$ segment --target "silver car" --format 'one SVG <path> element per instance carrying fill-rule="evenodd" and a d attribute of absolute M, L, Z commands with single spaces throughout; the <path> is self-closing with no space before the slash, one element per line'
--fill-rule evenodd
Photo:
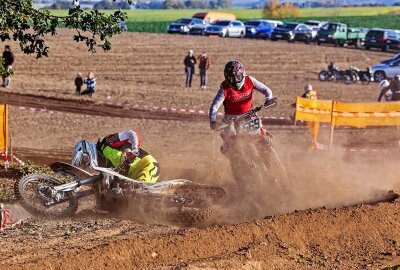
<path fill-rule="evenodd" d="M 218 35 L 222 37 L 238 37 L 243 38 L 246 34 L 246 30 L 245 26 L 241 21 L 235 20 L 218 20 L 213 23 L 207 26 L 205 30 L 205 35 Z"/>
<path fill-rule="evenodd" d="M 390 79 L 394 78 L 394 76 L 399 74 L 400 76 L 400 58 L 399 60 L 395 60 L 386 64 L 381 63 L 376 65 L 371 66 L 371 68 L 370 68 L 374 81 L 379 82 L 385 79 Z"/>

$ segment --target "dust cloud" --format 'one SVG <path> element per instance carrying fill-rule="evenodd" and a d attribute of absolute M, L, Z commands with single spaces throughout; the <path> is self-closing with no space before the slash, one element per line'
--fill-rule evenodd
<path fill-rule="evenodd" d="M 400 182 L 395 173 L 400 167 L 397 153 L 391 154 L 387 152 L 349 152 L 347 148 L 342 145 L 337 145 L 334 149 L 313 150 L 293 144 L 279 145 L 277 150 L 283 163 L 286 168 L 291 186 L 289 190 L 282 189 L 279 184 L 266 177 L 261 182 L 248 175 L 242 175 L 240 182 L 236 180 L 227 160 L 225 164 L 212 163 L 207 171 L 201 171 L 186 177 L 213 179 L 213 184 L 224 188 L 228 194 L 215 205 L 216 211 L 213 222 L 220 224 L 232 224 L 284 213 L 289 213 L 299 210 L 322 207 L 331 208 L 349 206 L 364 203 L 372 203 L 378 201 L 389 194 L 388 192 L 392 190 L 397 193 L 400 186 Z"/>

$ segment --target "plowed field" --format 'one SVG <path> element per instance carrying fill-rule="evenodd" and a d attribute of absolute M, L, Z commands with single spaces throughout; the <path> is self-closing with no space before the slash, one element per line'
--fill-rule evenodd
<path fill-rule="evenodd" d="M 317 75 L 331 60 L 343 68 L 353 65 L 364 68 L 390 57 L 390 53 L 279 42 L 149 34 L 125 33 L 112 40 L 112 52 L 91 54 L 82 45 L 71 41 L 73 32 L 62 30 L 57 37 L 50 39 L 51 57 L 39 60 L 17 53 L 17 45 L 11 44 L 17 54 L 12 89 L 1 89 L 0 102 L 10 104 L 10 125 L 13 153 L 23 160 L 32 160 L 37 164 L 48 164 L 54 161 L 69 161 L 73 146 L 81 139 L 95 140 L 105 135 L 127 129 L 136 129 L 141 136 L 144 148 L 153 154 L 161 165 L 161 180 L 180 178 L 223 187 L 228 194 L 216 207 L 218 211 L 208 223 L 189 228 L 135 219 L 135 213 L 129 213 L 129 218 L 94 212 L 83 200 L 75 218 L 58 220 L 39 219 L 30 216 L 16 204 L 9 205 L 16 219 L 22 219 L 22 223 L 5 231 L 0 240 L 0 269 L 382 269 L 400 264 L 400 213 L 398 200 L 376 203 L 391 190 L 397 191 L 400 185 L 398 170 L 400 132 L 397 128 L 337 129 L 334 136 L 334 147 L 330 150 L 311 151 L 309 131 L 304 127 L 266 121 L 267 127 L 275 136 L 275 146 L 288 172 L 294 187 L 291 194 L 275 194 L 266 188 L 258 189 L 257 194 L 244 193 L 233 179 L 228 160 L 219 152 L 220 136 L 210 131 L 206 116 L 195 110 L 207 111 L 223 77 L 223 67 L 226 61 L 234 58 L 242 61 L 248 74 L 267 84 L 279 100 L 279 106 L 260 115 L 287 118 L 292 112 L 291 104 L 297 95 L 301 95 L 305 84 L 311 83 L 317 91 L 320 99 L 334 99 L 347 102 L 374 102 L 378 93 L 378 85 L 372 82 L 369 86 L 318 82 Z M 196 55 L 206 50 L 211 59 L 208 88 L 200 91 L 198 74 L 194 78 L 194 88 L 185 88 L 183 59 L 188 49 L 193 49 Z M 92 98 L 75 96 L 73 80 L 77 72 L 93 71 L 97 79 L 97 91 Z M 321 127 L 320 143 L 329 144 L 329 127 Z M 191 109 L 195 112 L 175 113 L 172 109 Z M 13 180 L 3 174 L 4 182 L 12 186 Z M 254 104 L 262 101 L 262 96 L 256 93 Z M 249 203 L 252 197 L 261 198 L 256 202 Z M 289 196 L 289 202 L 276 203 Z M 161 112 L 161 106 L 169 109 Z"/>

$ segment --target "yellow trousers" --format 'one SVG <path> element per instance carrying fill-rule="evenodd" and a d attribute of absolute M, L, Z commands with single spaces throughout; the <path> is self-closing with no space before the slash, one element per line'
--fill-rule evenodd
<path fill-rule="evenodd" d="M 313 146 L 317 146 L 318 142 L 317 141 L 318 135 L 319 133 L 320 123 L 316 121 L 308 122 L 307 123 L 307 124 L 309 128 L 311 133 Z"/>

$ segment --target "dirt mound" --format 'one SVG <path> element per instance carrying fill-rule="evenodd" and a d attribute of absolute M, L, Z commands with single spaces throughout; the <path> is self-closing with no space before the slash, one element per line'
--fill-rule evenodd
<path fill-rule="evenodd" d="M 220 226 L 203 229 L 176 229 L 154 225 L 137 225 L 125 221 L 104 219 L 97 220 L 53 221 L 43 221 L 38 225 L 34 223 L 23 227 L 18 231 L 10 230 L 2 241 L 2 269 L 41 269 L 52 267 L 59 269 L 107 269 L 111 268 L 130 269 L 155 269 L 184 266 L 195 269 L 199 267 L 213 267 L 225 269 L 241 269 L 246 265 L 252 265 L 259 269 L 272 268 L 289 269 L 308 269 L 312 267 L 320 269 L 381 268 L 400 263 L 399 239 L 400 241 L 399 202 L 385 203 L 374 206 L 362 206 L 332 210 L 322 209 L 302 211 L 289 215 L 277 216 L 262 220 L 235 225 Z M 25 237 L 19 232 L 25 232 Z M 39 247 L 41 253 L 36 252 Z"/>

